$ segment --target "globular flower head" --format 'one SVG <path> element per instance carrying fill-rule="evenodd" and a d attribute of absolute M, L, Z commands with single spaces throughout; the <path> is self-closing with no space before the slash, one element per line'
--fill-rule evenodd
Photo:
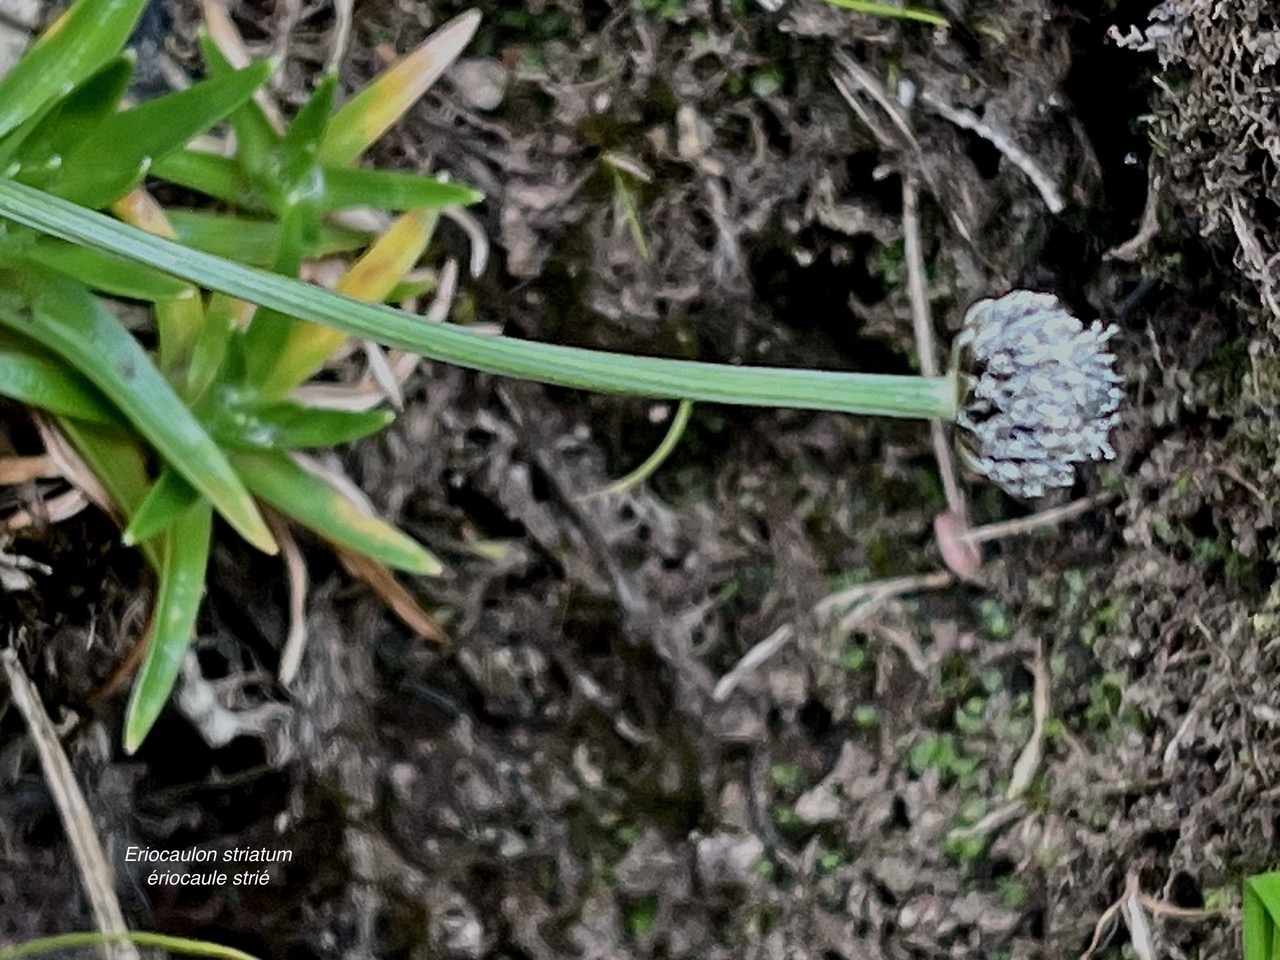
<path fill-rule="evenodd" d="M 1117 328 L 1096 321 L 1087 327 L 1066 311 L 1052 295 L 1019 290 L 999 298 L 979 301 L 969 309 L 956 344 L 963 397 L 957 422 L 968 433 L 961 447 L 970 466 L 1017 497 L 1042 497 L 1048 488 L 1070 487 L 1074 483 L 1077 463 L 1115 458 L 1108 434 L 1119 421 L 1117 410 L 1123 394 L 1121 376 L 1115 371 L 1115 356 L 1104 349 Z"/>

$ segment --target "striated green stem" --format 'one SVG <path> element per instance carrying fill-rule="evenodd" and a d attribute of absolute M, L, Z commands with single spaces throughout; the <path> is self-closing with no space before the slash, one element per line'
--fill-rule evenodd
<path fill-rule="evenodd" d="M 178 245 L 13 181 L 0 179 L 0 215 L 60 238 L 124 256 L 186 280 L 271 309 L 444 362 L 499 375 L 600 392 L 743 405 L 813 409 L 892 417 L 955 419 L 958 407 L 956 383 L 951 376 L 933 378 L 740 366 L 632 356 L 483 334 L 463 328 L 431 323 L 392 308 L 352 300 L 338 294 Z"/>

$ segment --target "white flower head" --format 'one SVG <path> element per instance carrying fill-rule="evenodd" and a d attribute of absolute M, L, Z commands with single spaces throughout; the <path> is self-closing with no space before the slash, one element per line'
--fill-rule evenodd
<path fill-rule="evenodd" d="M 1104 349 L 1118 328 L 1095 322 L 1087 327 L 1065 310 L 1053 295 L 1018 290 L 999 298 L 979 301 L 969 309 L 956 344 L 963 391 L 958 423 L 968 433 L 961 447 L 969 466 L 1017 497 L 1042 497 L 1048 488 L 1070 487 L 1075 481 L 1077 463 L 1115 458 L 1108 436 L 1118 422 L 1123 379 L 1115 370 L 1115 356 Z"/>

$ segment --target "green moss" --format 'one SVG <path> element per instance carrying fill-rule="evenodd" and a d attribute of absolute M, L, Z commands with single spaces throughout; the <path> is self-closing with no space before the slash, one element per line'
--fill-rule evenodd
<path fill-rule="evenodd" d="M 879 712 L 875 706 L 867 704 L 862 704 L 855 708 L 852 719 L 854 724 L 860 729 L 873 729 L 878 727 L 880 723 Z"/>
<path fill-rule="evenodd" d="M 869 660 L 869 655 L 865 645 L 855 644 L 846 648 L 841 658 L 841 665 L 851 672 L 855 672 L 863 668 Z"/>
<path fill-rule="evenodd" d="M 770 771 L 770 778 L 774 785 L 789 791 L 798 791 L 804 784 L 806 779 L 803 771 L 799 766 L 788 764 L 780 764 L 772 767 Z"/>
<path fill-rule="evenodd" d="M 971 781 L 978 767 L 977 760 L 963 755 L 953 734 L 945 733 L 940 735 L 929 737 L 919 743 L 911 751 L 908 758 L 910 770 L 917 776 L 932 768 L 940 771 L 943 775 L 944 781 L 967 783 Z"/>
<path fill-rule="evenodd" d="M 653 929 L 657 919 L 659 902 L 656 894 L 650 894 L 633 901 L 627 905 L 625 912 L 625 923 L 628 934 L 633 940 L 647 936 Z"/>
<path fill-rule="evenodd" d="M 1016 909 L 1022 907 L 1029 898 L 1029 893 L 1025 885 L 1016 876 L 1007 876 L 999 879 L 997 884 L 1001 901 L 1007 908 Z"/>
<path fill-rule="evenodd" d="M 987 634 L 993 639 L 1000 640 L 1009 638 L 1011 628 L 1010 621 L 1004 610 L 994 599 L 985 598 L 981 601 L 979 611 Z"/>

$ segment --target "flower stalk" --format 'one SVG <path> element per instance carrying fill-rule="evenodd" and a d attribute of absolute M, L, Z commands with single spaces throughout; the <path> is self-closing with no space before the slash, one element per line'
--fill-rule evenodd
<path fill-rule="evenodd" d="M 740 366 L 627 355 L 489 335 L 455 326 L 430 323 L 390 307 L 351 300 L 338 294 L 182 246 L 13 181 L 0 179 L 0 215 L 68 241 L 124 256 L 196 284 L 296 317 L 336 328 L 352 336 L 375 339 L 385 345 L 474 370 L 555 385 L 616 394 L 730 404 L 822 410 L 888 417 L 954 419 L 959 409 L 954 376 L 924 377 Z"/>
<path fill-rule="evenodd" d="M 957 359 L 947 376 L 924 377 L 740 366 L 627 355 L 489 335 L 454 326 L 435 324 L 386 306 L 365 303 L 176 244 L 13 181 L 0 179 L 0 215 L 53 236 L 123 256 L 190 282 L 296 317 L 441 361 L 484 372 L 574 388 L 617 394 L 731 404 L 825 410 L 855 414 L 952 421 L 966 431 L 961 443 L 968 465 L 1016 496 L 1034 498 L 1073 484 L 1079 463 L 1115 458 L 1108 436 L 1117 423 L 1123 383 L 1104 344 L 1117 330 L 1095 322 L 1086 328 L 1050 295 L 1020 291 L 973 305 L 957 342 Z"/>

